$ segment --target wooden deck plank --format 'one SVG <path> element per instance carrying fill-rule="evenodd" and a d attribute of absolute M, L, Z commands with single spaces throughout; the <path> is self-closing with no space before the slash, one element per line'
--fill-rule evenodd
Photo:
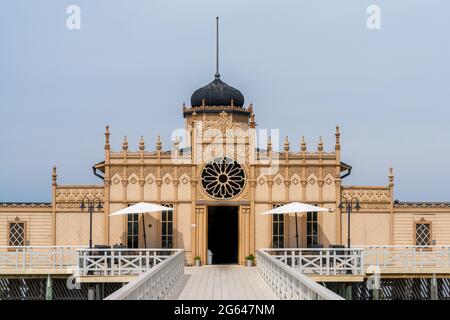
<path fill-rule="evenodd" d="M 196 284 L 192 284 L 193 291 L 191 289 L 190 298 L 188 298 L 193 300 L 195 299 L 199 300 L 204 299 L 205 294 L 207 286 L 207 282 L 209 281 L 210 274 L 209 270 L 204 270 L 207 272 L 202 272 L 201 268 L 195 268 L 195 276 L 192 280 L 192 282 L 196 281 Z"/>
<path fill-rule="evenodd" d="M 209 268 L 213 270 L 214 270 L 213 285 L 213 300 L 221 300 L 221 289 L 223 285 L 221 281 L 221 276 L 222 266 L 217 267 L 219 268 Z"/>
<path fill-rule="evenodd" d="M 201 274 L 207 273 L 207 278 L 205 275 L 204 292 L 203 299 L 208 299 L 208 300 L 212 299 L 214 286 L 213 280 L 214 282 L 214 268 L 208 267 L 210 266 L 206 266 L 202 268 L 204 269 L 198 269 Z"/>
<path fill-rule="evenodd" d="M 187 277 L 184 286 L 180 286 L 178 293 L 174 293 L 171 297 L 183 300 L 240 300 L 245 299 L 249 300 L 276 299 L 276 296 L 259 275 L 254 267 L 244 267 L 236 265 L 219 265 L 215 266 L 191 267 L 185 267 L 185 274 Z"/>
<path fill-rule="evenodd" d="M 233 273 L 237 279 L 241 291 L 242 297 L 242 299 L 252 300 L 256 299 L 256 295 L 254 297 L 250 291 L 250 287 L 254 285 L 256 285 L 248 278 L 250 277 L 251 279 L 251 275 L 248 271 L 248 269 L 243 269 L 242 272 L 237 272 Z"/>
<path fill-rule="evenodd" d="M 232 271 L 228 273 L 229 281 L 228 279 L 230 286 L 231 284 L 231 290 L 230 290 L 232 297 L 236 300 L 240 300 L 245 299 L 245 297 L 243 293 L 243 289 L 237 274 L 236 272 L 232 272 L 236 270 L 229 270 Z"/>
<path fill-rule="evenodd" d="M 260 300 L 264 299 L 264 295 L 261 289 L 262 287 L 260 282 L 257 277 L 259 277 L 259 275 L 257 273 L 256 268 L 252 267 L 249 267 L 249 270 L 250 268 L 252 272 L 250 272 L 248 276 L 249 276 L 251 281 L 254 285 L 250 286 L 248 286 L 248 290 L 251 292 L 249 293 L 255 297 L 255 300 Z"/>
<path fill-rule="evenodd" d="M 227 275 L 226 271 L 222 271 L 224 272 L 221 272 L 221 285 L 222 283 L 221 292 L 222 300 L 228 300 L 230 299 L 229 284 Z"/>

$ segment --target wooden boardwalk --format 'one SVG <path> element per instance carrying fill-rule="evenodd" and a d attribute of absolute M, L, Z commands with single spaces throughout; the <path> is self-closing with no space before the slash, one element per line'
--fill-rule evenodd
<path fill-rule="evenodd" d="M 187 300 L 271 300 L 276 299 L 275 295 L 260 276 L 255 267 L 245 267 L 237 265 L 212 265 L 214 266 L 191 267 L 186 267 L 184 276 L 178 283 L 170 299 Z"/>

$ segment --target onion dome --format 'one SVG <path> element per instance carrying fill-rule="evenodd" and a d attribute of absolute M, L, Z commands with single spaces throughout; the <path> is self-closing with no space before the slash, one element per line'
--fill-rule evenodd
<path fill-rule="evenodd" d="M 243 107 L 244 103 L 244 97 L 242 93 L 237 89 L 227 84 L 220 79 L 220 76 L 217 72 L 214 80 L 208 84 L 198 89 L 192 94 L 191 99 L 191 106 L 195 107 L 204 105 L 207 106 L 232 106 Z"/>

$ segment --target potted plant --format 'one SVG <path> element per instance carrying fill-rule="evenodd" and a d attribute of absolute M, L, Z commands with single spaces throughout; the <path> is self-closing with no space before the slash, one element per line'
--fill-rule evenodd
<path fill-rule="evenodd" d="M 199 267 L 201 264 L 201 260 L 200 256 L 195 256 L 194 259 L 195 264 L 193 264 L 197 267 Z"/>
<path fill-rule="evenodd" d="M 245 257 L 246 263 L 247 266 L 249 267 L 253 266 L 254 260 L 255 260 L 255 256 L 252 254 L 249 255 Z"/>

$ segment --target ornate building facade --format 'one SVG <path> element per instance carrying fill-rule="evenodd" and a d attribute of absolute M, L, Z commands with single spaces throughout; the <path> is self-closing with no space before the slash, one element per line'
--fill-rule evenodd
<path fill-rule="evenodd" d="M 294 143 L 285 138 L 279 150 L 274 150 L 270 136 L 265 149 L 257 148 L 255 114 L 252 104 L 245 106 L 242 93 L 223 82 L 217 72 L 214 81 L 194 92 L 191 98 L 191 106 L 184 106 L 182 111 L 185 122 L 184 141 L 175 140 L 170 148 L 164 148 L 159 138 L 154 149 L 148 150 L 141 137 L 138 150 L 129 150 L 127 138 L 123 139 L 122 150 L 111 151 L 109 126 L 105 133 L 104 160 L 94 165 L 94 173 L 103 180 L 99 185 L 59 185 L 55 166 L 52 175 L 52 203 L 0 203 L 0 246 L 87 245 L 89 237 L 89 214 L 79 208 L 83 197 L 100 199 L 104 205 L 93 213 L 93 241 L 95 245 L 107 245 L 122 244 L 129 247 L 144 247 L 143 228 L 146 228 L 146 247 L 184 248 L 189 264 L 196 255 L 205 261 L 209 250 L 213 253 L 215 263 L 244 263 L 245 257 L 261 247 L 296 247 L 294 215 L 274 216 L 259 214 L 278 205 L 296 201 L 313 204 L 332 209 L 329 213 L 304 213 L 299 215 L 300 247 L 347 244 L 347 213 L 338 207 L 342 199 L 356 197 L 362 207 L 351 214 L 351 239 L 353 245 L 450 245 L 450 203 L 427 203 L 399 202 L 394 200 L 394 173 L 390 167 L 384 186 L 346 186 L 344 182 L 352 167 L 341 160 L 341 147 L 339 126 L 334 132 L 334 150 L 324 150 L 322 138 L 313 148 L 307 148 L 306 140 L 300 139 L 298 149 L 291 147 Z M 160 212 L 142 215 L 109 216 L 112 212 L 141 201 L 164 204 L 173 207 L 173 212 Z"/>

